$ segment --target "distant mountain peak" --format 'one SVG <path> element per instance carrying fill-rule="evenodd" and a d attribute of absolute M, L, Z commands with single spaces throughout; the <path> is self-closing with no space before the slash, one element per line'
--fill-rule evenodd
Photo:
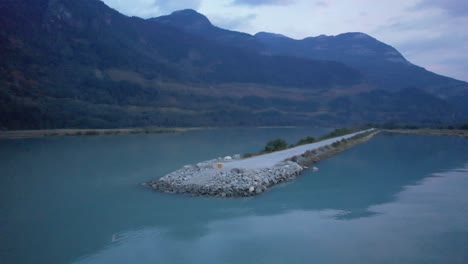
<path fill-rule="evenodd" d="M 337 38 L 355 41 L 377 41 L 375 42 L 379 41 L 367 34 L 362 32 L 347 32 L 349 33 L 344 33 L 334 36 Z"/>
<path fill-rule="evenodd" d="M 197 12 L 196 10 L 190 9 L 185 9 L 183 10 L 175 11 L 169 15 L 167 16 L 163 16 L 156 19 L 160 20 L 162 22 L 166 21 L 170 23 L 178 22 L 179 23 L 184 23 L 184 24 L 196 27 L 205 26 L 212 26 L 212 24 L 208 18 L 202 14 Z"/>
<path fill-rule="evenodd" d="M 259 32 L 255 34 L 255 37 L 266 38 L 264 37 L 273 38 L 290 38 L 286 36 L 281 34 L 266 32 Z"/>
<path fill-rule="evenodd" d="M 346 32 L 348 33 L 343 33 L 336 36 L 343 36 L 356 37 L 369 38 L 373 38 L 371 37 L 367 34 L 362 32 Z"/>

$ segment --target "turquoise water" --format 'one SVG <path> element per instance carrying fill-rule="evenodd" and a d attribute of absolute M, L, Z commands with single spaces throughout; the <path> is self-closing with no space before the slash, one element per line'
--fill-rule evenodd
<path fill-rule="evenodd" d="M 209 130 L 172 134 L 70 137 L 0 141 L 0 263 L 468 263 L 468 138 L 382 134 L 370 141 L 320 163 L 318 172 L 306 172 L 294 182 L 278 186 L 264 194 L 253 198 L 231 199 L 188 197 L 157 193 L 138 184 L 161 176 L 184 165 L 222 156 L 259 150 L 267 140 L 282 137 L 292 142 L 303 136 L 324 134 L 324 129 L 237 129 L 233 130 Z"/>

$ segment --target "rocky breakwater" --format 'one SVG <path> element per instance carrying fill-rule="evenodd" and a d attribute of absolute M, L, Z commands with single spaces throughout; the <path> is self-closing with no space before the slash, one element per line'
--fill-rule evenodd
<path fill-rule="evenodd" d="M 295 162 L 289 161 L 280 162 L 269 168 L 257 168 L 253 169 L 239 168 L 226 169 L 218 168 L 218 164 L 226 165 L 231 160 L 221 158 L 200 163 L 196 165 L 188 165 L 157 180 L 149 182 L 148 185 L 157 190 L 165 192 L 186 194 L 231 197 L 250 196 L 262 193 L 272 186 L 281 182 L 293 179 L 304 169 Z"/>
<path fill-rule="evenodd" d="M 187 165 L 180 169 L 158 179 L 145 184 L 162 192 L 196 195 L 228 197 L 240 197 L 257 195 L 264 192 L 274 185 L 295 179 L 308 165 L 330 156 L 354 145 L 369 139 L 378 132 L 372 130 L 368 130 L 317 142 L 267 154 L 241 159 L 239 155 L 229 156 L 199 163 L 195 165 Z"/>

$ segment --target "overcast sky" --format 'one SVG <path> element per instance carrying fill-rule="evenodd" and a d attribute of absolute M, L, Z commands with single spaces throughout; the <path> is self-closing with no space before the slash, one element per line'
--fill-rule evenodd
<path fill-rule="evenodd" d="M 194 9 L 204 14 L 216 25 L 223 28 L 255 34 L 260 31 L 279 33 L 293 38 L 300 39 L 310 36 L 324 35 L 335 35 L 346 32 L 364 32 L 396 48 L 410 61 L 437 73 L 463 80 L 468 81 L 468 13 L 468 0 L 321 0 L 165 0 L 102 0 L 108 5 L 127 15 L 147 18 L 168 14 L 176 10 L 189 8 Z"/>

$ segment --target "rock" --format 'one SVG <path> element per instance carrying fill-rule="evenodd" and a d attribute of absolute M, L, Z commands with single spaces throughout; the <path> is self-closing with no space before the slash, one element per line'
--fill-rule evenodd
<path fill-rule="evenodd" d="M 239 174 L 244 172 L 245 171 L 237 168 L 233 168 L 235 169 L 231 169 L 231 173 Z"/>
<path fill-rule="evenodd" d="M 219 164 L 234 159 L 241 159 L 239 154 L 234 155 L 198 163 L 195 165 L 187 165 L 157 180 L 148 182 L 148 186 L 160 191 L 174 193 L 197 195 L 209 195 L 221 197 L 251 196 L 265 192 L 270 186 L 293 179 L 309 166 L 314 171 L 318 171 L 318 167 L 312 167 L 312 164 L 322 159 L 321 155 L 332 155 L 334 150 L 327 154 L 328 146 L 323 146 L 318 150 L 308 151 L 305 153 L 279 163 L 272 167 L 266 168 L 249 169 L 213 170 Z M 205 174 L 206 171 L 207 177 L 196 178 Z"/>

